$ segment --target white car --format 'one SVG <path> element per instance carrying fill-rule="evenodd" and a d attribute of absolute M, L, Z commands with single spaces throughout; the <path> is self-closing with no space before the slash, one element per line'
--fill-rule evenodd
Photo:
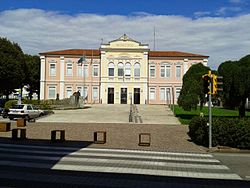
<path fill-rule="evenodd" d="M 8 116 L 10 120 L 13 120 L 15 118 L 25 118 L 27 120 L 34 119 L 43 115 L 44 113 L 44 111 L 36 108 L 31 104 L 22 104 L 18 105 L 19 104 L 15 105 L 11 108 L 9 110 Z"/>

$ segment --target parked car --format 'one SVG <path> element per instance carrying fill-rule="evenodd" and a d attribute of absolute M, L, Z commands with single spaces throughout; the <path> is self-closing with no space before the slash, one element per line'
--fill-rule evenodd
<path fill-rule="evenodd" d="M 3 108 L 2 107 L 1 114 L 3 118 L 8 118 L 8 115 L 9 109 Z"/>
<path fill-rule="evenodd" d="M 29 121 L 30 119 L 34 119 L 43 115 L 45 111 L 38 109 L 31 104 L 23 104 L 17 105 L 19 104 L 15 105 L 11 108 L 9 110 L 8 116 L 10 120 L 13 120 L 15 118 L 24 118 Z"/>

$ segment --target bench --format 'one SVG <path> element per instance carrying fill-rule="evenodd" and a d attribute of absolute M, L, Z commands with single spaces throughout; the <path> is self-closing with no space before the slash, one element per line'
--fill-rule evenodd
<path fill-rule="evenodd" d="M 142 146 L 150 146 L 151 140 L 151 134 L 149 133 L 140 133 L 139 136 L 139 144 L 137 145 Z"/>
<path fill-rule="evenodd" d="M 97 144 L 105 144 L 106 142 L 106 132 L 104 131 L 98 131 L 94 132 L 94 143 Z"/>
<path fill-rule="evenodd" d="M 0 122 L 0 132 L 5 132 L 10 131 L 11 123 L 9 122 Z"/>
<path fill-rule="evenodd" d="M 51 141 L 54 142 L 61 142 L 65 141 L 65 130 L 52 130 L 51 133 Z M 59 136 L 59 140 L 57 137 L 57 133 Z"/>
<path fill-rule="evenodd" d="M 12 139 L 15 140 L 21 140 L 26 139 L 26 129 L 16 128 L 14 129 L 12 129 Z"/>

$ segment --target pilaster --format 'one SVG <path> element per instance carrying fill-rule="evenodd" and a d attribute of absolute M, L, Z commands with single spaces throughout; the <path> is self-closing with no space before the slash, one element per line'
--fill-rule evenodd
<path fill-rule="evenodd" d="M 40 68 L 41 66 L 40 75 L 40 99 L 43 100 L 45 99 L 45 56 L 40 56 L 40 66 L 41 64 Z"/>

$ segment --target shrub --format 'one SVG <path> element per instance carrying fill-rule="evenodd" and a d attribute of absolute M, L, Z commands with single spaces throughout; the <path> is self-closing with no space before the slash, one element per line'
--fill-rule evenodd
<path fill-rule="evenodd" d="M 8 109 L 12 107 L 13 105 L 17 104 L 18 101 L 16 100 L 10 100 L 5 103 L 5 108 Z"/>
<path fill-rule="evenodd" d="M 234 118 L 236 119 L 228 118 L 213 118 L 212 127 L 212 144 L 213 146 L 220 145 L 232 147 L 241 148 L 247 149 L 250 148 L 250 119 L 240 119 Z M 189 131 L 188 133 L 192 140 L 196 143 L 204 146 L 208 146 L 208 128 L 206 125 L 209 119 L 200 117 L 196 117 L 191 120 L 191 121 L 189 125 Z"/>
<path fill-rule="evenodd" d="M 202 117 L 198 117 L 198 116 L 191 119 L 189 126 L 189 130 L 188 134 L 192 140 L 196 143 L 200 145 L 204 145 L 206 146 L 208 142 L 208 132 L 207 119 Z"/>

